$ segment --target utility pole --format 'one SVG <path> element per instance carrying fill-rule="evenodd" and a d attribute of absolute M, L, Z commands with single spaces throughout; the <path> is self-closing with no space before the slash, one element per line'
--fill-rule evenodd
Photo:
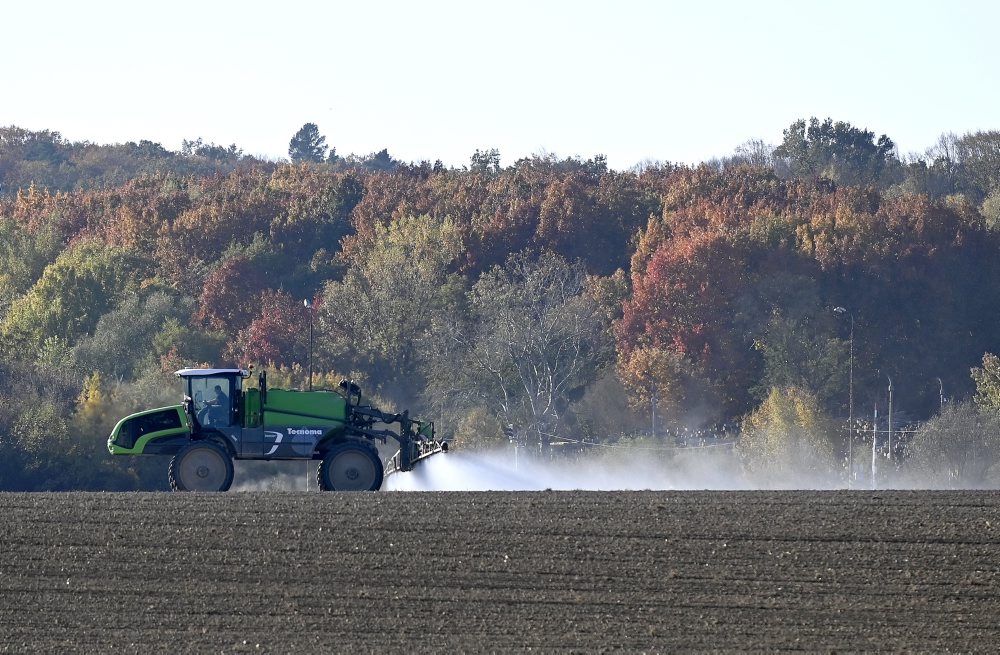
<path fill-rule="evenodd" d="M 872 434 L 872 447 L 871 470 L 871 489 L 876 491 L 877 487 L 877 421 L 878 419 L 877 402 L 874 408 L 874 414 Z"/>
<path fill-rule="evenodd" d="M 309 392 L 313 390 L 313 316 L 313 306 L 309 299 L 304 299 L 303 303 L 309 312 L 309 337 L 308 360 L 308 374 L 309 380 L 308 384 Z"/>
<path fill-rule="evenodd" d="M 837 306 L 833 311 L 838 314 L 848 313 L 850 320 L 850 327 L 849 346 L 850 350 L 849 365 L 849 408 L 848 431 L 848 488 L 851 489 L 854 472 L 853 461 L 853 369 L 854 333 L 854 319 L 853 312 L 849 312 L 843 306 Z"/>
<path fill-rule="evenodd" d="M 651 437 L 654 441 L 656 437 L 656 404 L 657 400 L 656 393 L 656 388 L 655 383 L 651 385 Z"/>
<path fill-rule="evenodd" d="M 308 298 L 303 300 L 303 305 L 309 312 L 309 335 L 308 358 L 308 387 L 309 391 L 313 391 L 313 365 L 312 361 L 313 345 L 313 309 L 311 301 Z M 310 491 L 310 468 L 308 460 L 306 463 L 306 476 L 305 481 L 306 487 L 306 491 Z"/>
<path fill-rule="evenodd" d="M 887 422 L 888 430 L 888 450 L 887 457 L 890 461 L 893 461 L 892 439 L 892 381 L 891 376 L 886 375 L 889 381 L 888 392 L 888 424 Z"/>

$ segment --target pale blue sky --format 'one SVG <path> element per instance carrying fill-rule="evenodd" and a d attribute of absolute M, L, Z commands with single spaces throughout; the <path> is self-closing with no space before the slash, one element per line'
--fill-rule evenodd
<path fill-rule="evenodd" d="M 1000 2 L 990 0 L 797 2 L 789 0 L 729 1 L 474 1 L 228 2 L 174 0 L 170 2 L 14 0 L 2 9 L 0 125 L 60 131 L 67 140 L 112 143 L 150 139 L 176 151 L 184 138 L 240 146 L 247 154 L 286 158 L 289 138 L 306 122 L 314 122 L 339 154 L 365 154 L 385 148 L 402 161 L 440 160 L 451 166 L 464 166 L 475 149 L 499 148 L 505 165 L 539 152 L 587 158 L 604 153 L 614 169 L 626 169 L 645 159 L 691 163 L 729 154 L 751 138 L 779 144 L 783 130 L 798 118 L 829 117 L 891 136 L 903 155 L 931 147 L 942 133 L 1000 129 Z"/>

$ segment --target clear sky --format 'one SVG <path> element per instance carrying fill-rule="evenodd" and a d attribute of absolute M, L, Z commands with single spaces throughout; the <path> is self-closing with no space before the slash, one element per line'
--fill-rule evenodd
<path fill-rule="evenodd" d="M 0 125 L 59 131 L 68 140 L 114 143 L 147 139 L 177 151 L 183 139 L 237 145 L 247 153 L 274 159 L 287 157 L 289 139 L 305 122 L 313 122 L 339 154 L 367 154 L 386 148 L 397 160 L 441 160 L 448 166 L 463 166 L 476 149 L 498 148 L 504 165 L 539 152 L 587 158 L 603 153 L 614 169 L 626 169 L 645 159 L 691 163 L 729 154 L 751 138 L 778 145 L 784 129 L 799 118 L 834 118 L 894 139 L 902 155 L 927 150 L 944 133 L 1000 129 L 1000 3 L 995 0 L 838 0 L 834 1 L 608 0 L 478 2 L 474 0 L 241 1 L 9 0 L 0 12 Z"/>

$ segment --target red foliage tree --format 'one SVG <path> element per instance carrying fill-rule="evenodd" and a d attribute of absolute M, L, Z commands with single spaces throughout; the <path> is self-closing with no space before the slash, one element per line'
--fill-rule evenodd
<path fill-rule="evenodd" d="M 254 363 L 283 366 L 289 366 L 296 363 L 305 364 L 308 354 L 309 309 L 286 292 L 267 290 L 261 296 L 258 315 L 237 337 L 229 346 L 227 354 L 232 360 L 242 365 Z"/>
<path fill-rule="evenodd" d="M 259 269 L 243 257 L 237 256 L 225 261 L 204 280 L 199 299 L 199 309 L 193 318 L 196 322 L 210 329 L 223 331 L 232 335 L 248 326 L 260 313 L 260 308 L 263 301 L 262 291 L 267 288 L 266 279 Z"/>
<path fill-rule="evenodd" d="M 623 316 L 616 329 L 619 352 L 625 358 L 637 345 L 668 349 L 694 364 L 692 373 L 714 388 L 726 409 L 735 409 L 747 401 L 746 377 L 753 369 L 742 337 L 734 327 L 735 302 L 739 292 L 747 286 L 750 267 L 748 250 L 732 243 L 719 233 L 706 231 L 665 240 L 654 252 L 644 267 L 633 272 L 632 279 L 633 296 L 624 304 Z"/>

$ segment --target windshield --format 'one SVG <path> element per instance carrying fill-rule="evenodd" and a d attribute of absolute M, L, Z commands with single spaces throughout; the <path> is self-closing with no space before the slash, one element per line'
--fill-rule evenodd
<path fill-rule="evenodd" d="M 193 405 L 194 415 L 200 424 L 212 426 L 227 426 L 232 424 L 232 404 L 231 399 L 234 392 L 238 390 L 239 380 L 232 377 L 212 376 L 199 377 L 188 377 L 189 392 Z"/>

